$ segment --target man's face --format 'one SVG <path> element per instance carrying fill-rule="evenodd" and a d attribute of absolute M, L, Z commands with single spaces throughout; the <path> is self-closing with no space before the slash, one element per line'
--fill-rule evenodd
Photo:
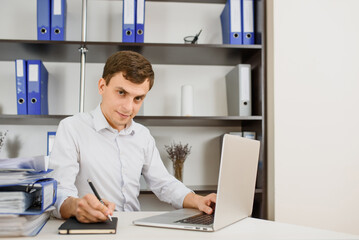
<path fill-rule="evenodd" d="M 99 81 L 98 86 L 99 92 L 102 96 L 101 109 L 105 117 L 110 125 L 114 128 L 120 131 L 126 127 L 126 124 L 130 123 L 131 119 L 137 114 L 149 89 L 149 81 L 147 80 L 140 84 L 136 84 L 131 82 L 123 77 L 122 72 L 119 72 L 112 77 L 108 85 L 106 87 L 106 81 L 102 77 Z"/>

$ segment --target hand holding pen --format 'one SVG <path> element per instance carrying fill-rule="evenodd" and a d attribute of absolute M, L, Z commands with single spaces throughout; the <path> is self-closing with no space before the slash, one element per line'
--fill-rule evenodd
<path fill-rule="evenodd" d="M 92 182 L 88 179 L 89 180 L 87 180 L 94 194 L 101 203 L 106 206 L 102 199 L 99 195 L 97 191 Z M 107 217 L 108 217 L 111 222 L 112 220 L 112 218 L 110 214 L 108 214 Z"/>

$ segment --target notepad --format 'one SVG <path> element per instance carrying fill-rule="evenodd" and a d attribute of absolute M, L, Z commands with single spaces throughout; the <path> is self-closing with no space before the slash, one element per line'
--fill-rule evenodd
<path fill-rule="evenodd" d="M 114 234 L 116 233 L 117 225 L 118 218 L 113 216 L 112 221 L 108 220 L 104 222 L 94 223 L 81 223 L 74 217 L 68 219 L 59 227 L 58 232 L 60 234 Z"/>

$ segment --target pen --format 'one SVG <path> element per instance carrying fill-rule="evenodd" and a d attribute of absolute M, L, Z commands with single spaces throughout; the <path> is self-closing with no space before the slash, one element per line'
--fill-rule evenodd
<path fill-rule="evenodd" d="M 199 33 L 195 35 L 195 36 L 192 41 L 191 44 L 195 44 L 197 42 L 198 38 L 202 31 L 202 28 Z"/>
<path fill-rule="evenodd" d="M 100 202 L 104 205 L 105 205 L 105 204 L 99 195 L 96 189 L 93 184 L 90 180 L 89 178 L 88 180 L 87 180 L 93 192 Z M 112 221 L 112 217 L 109 215 L 106 216 L 108 217 L 110 221 Z"/>

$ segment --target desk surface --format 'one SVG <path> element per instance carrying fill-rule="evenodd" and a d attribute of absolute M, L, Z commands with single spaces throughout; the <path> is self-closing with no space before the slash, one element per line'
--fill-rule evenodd
<path fill-rule="evenodd" d="M 23 240 L 28 239 L 37 240 L 42 239 L 46 240 L 53 239 L 64 239 L 69 240 L 76 239 L 83 240 L 94 239 L 98 240 L 105 239 L 107 240 L 114 239 L 128 240 L 141 239 L 149 240 L 154 239 L 184 239 L 188 240 L 193 239 L 204 239 L 208 240 L 213 239 L 237 239 L 253 240 L 264 239 L 339 239 L 359 239 L 359 235 L 353 235 L 294 225 L 258 219 L 252 218 L 247 218 L 231 225 L 216 232 L 200 232 L 185 230 L 180 230 L 148 227 L 136 226 L 132 224 L 133 220 L 161 213 L 162 212 L 117 212 L 113 215 L 119 218 L 116 235 L 109 234 L 93 235 L 57 235 L 58 228 L 63 222 L 63 220 L 52 219 L 48 221 L 42 230 L 36 237 L 23 238 L 17 238 Z"/>

